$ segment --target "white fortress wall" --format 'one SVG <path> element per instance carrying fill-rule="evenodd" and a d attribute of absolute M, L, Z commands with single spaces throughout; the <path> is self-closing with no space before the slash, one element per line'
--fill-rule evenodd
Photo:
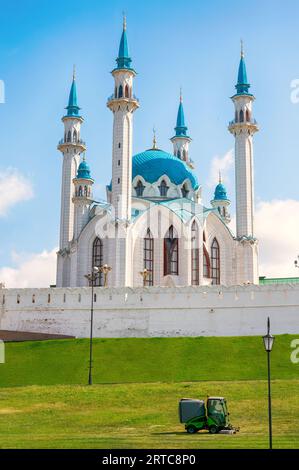
<path fill-rule="evenodd" d="M 265 334 L 267 316 L 271 318 L 271 333 L 276 334 L 290 333 L 299 334 L 299 284 L 257 286 L 253 285 L 229 287 L 220 286 L 128 288 L 95 288 L 94 317 L 94 337 L 163 337 L 186 336 L 222 336 L 261 335 Z M 76 288 L 0 289 L 0 330 L 10 330 L 62 334 L 83 337 L 89 337 L 90 319 L 91 289 L 84 287 Z"/>

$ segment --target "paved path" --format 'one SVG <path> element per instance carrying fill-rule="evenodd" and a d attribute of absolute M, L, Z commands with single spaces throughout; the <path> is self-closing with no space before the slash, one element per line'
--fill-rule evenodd
<path fill-rule="evenodd" d="M 75 337 L 73 336 L 59 335 L 39 333 L 29 332 L 21 332 L 4 330 L 0 330 L 0 340 L 3 340 L 4 342 L 8 342 L 31 341 L 38 341 L 56 339 L 70 339 Z"/>

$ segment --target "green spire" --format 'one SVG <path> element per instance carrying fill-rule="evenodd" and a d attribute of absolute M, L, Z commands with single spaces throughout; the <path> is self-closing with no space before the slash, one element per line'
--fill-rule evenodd
<path fill-rule="evenodd" d="M 176 136 L 182 137 L 187 135 L 186 133 L 188 129 L 186 125 L 185 124 L 184 112 L 183 107 L 182 93 L 180 90 L 180 101 L 178 110 L 177 119 L 175 130 Z"/>
<path fill-rule="evenodd" d="M 244 57 L 243 42 L 241 39 L 241 55 L 238 72 L 238 79 L 237 84 L 235 87 L 237 91 L 237 94 L 247 94 L 250 86 L 247 79 L 246 67 Z"/>
<path fill-rule="evenodd" d="M 70 92 L 69 97 L 68 106 L 66 107 L 67 111 L 67 116 L 73 117 L 79 117 L 79 111 L 80 109 L 77 103 L 77 92 L 75 76 L 75 67 L 74 65 L 73 74 L 73 78 Z"/>
<path fill-rule="evenodd" d="M 132 61 L 129 55 L 128 43 L 126 31 L 126 18 L 124 14 L 123 21 L 123 30 L 120 43 L 119 48 L 118 56 L 116 60 L 117 64 L 117 68 L 130 68 L 131 63 Z"/>

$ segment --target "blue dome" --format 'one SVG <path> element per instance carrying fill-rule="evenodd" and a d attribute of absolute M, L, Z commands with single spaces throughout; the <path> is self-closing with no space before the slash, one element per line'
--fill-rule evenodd
<path fill-rule="evenodd" d="M 227 196 L 227 192 L 225 186 L 221 183 L 220 183 L 216 186 L 214 196 L 214 200 L 228 200 Z"/>
<path fill-rule="evenodd" d="M 144 180 L 150 183 L 155 183 L 162 175 L 167 175 L 172 183 L 176 185 L 182 184 L 186 179 L 190 180 L 193 189 L 198 189 L 199 185 L 196 175 L 191 170 L 186 163 L 173 155 L 158 149 L 150 149 L 138 154 L 133 157 L 132 168 L 132 180 L 137 176 L 142 176 Z"/>
<path fill-rule="evenodd" d="M 90 173 L 90 169 L 88 165 L 84 159 L 80 164 L 78 168 L 77 177 L 77 179 L 92 179 Z"/>

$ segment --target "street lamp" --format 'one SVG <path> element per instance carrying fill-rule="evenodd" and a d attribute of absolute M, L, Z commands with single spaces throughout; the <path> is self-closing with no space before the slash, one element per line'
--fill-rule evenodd
<path fill-rule="evenodd" d="M 106 264 L 104 264 L 104 265 L 100 267 L 100 272 L 104 274 L 104 287 L 107 287 L 108 284 L 107 283 L 108 274 L 112 269 L 111 267 Z"/>
<path fill-rule="evenodd" d="M 88 384 L 92 386 L 92 360 L 93 348 L 92 350 L 93 342 L 93 315 L 94 291 L 94 287 L 95 281 L 97 277 L 99 274 L 99 268 L 96 266 L 94 266 L 91 273 L 84 276 L 88 279 L 88 280 L 91 285 L 91 307 L 90 328 L 90 342 L 89 373 Z"/>
<path fill-rule="evenodd" d="M 147 268 L 144 268 L 143 271 L 140 272 L 140 274 L 143 278 L 143 286 L 147 285 L 146 284 L 147 277 L 149 276 L 150 272 Z"/>
<path fill-rule="evenodd" d="M 269 427 L 269 448 L 272 449 L 272 421 L 271 400 L 271 391 L 270 370 L 270 353 L 271 353 L 275 337 L 270 334 L 270 320 L 268 316 L 267 325 L 267 335 L 263 336 L 263 340 L 265 349 L 267 353 L 268 376 L 268 405 Z"/>

